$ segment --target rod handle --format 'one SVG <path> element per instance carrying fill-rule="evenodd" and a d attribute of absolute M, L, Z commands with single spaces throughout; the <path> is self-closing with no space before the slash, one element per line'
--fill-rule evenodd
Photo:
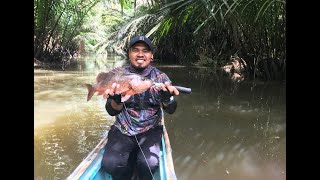
<path fill-rule="evenodd" d="M 179 92 L 187 94 L 191 94 L 192 91 L 191 88 L 184 87 L 180 86 L 174 86 Z"/>

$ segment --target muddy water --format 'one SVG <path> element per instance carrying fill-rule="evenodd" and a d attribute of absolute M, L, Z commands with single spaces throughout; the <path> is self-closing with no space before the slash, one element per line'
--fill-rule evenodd
<path fill-rule="evenodd" d="M 272 82 L 268 83 L 256 82 L 245 82 L 236 84 L 203 68 L 189 68 L 181 66 L 168 66 L 158 63 L 157 67 L 167 73 L 174 84 L 192 88 L 192 94 L 177 96 L 178 109 L 173 115 L 165 115 L 166 124 L 170 139 L 176 173 L 179 180 L 199 179 L 208 180 L 214 179 L 227 180 L 231 179 L 246 180 L 256 179 L 263 180 L 271 179 L 276 180 L 286 179 L 286 98 L 284 82 Z M 94 96 L 90 101 L 86 102 L 87 90 L 83 87 L 83 83 L 94 83 L 97 73 L 121 65 L 115 62 L 115 57 L 109 57 L 105 59 L 94 57 L 88 57 L 81 60 L 74 66 L 64 70 L 46 70 L 34 69 L 34 76 L 34 177 L 38 179 L 65 179 L 95 146 L 106 133 L 113 122 L 113 118 L 108 115 L 104 109 L 105 100 L 100 96 Z"/>

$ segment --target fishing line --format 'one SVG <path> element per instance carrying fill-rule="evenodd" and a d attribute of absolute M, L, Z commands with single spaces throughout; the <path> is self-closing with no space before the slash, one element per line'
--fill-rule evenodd
<path fill-rule="evenodd" d="M 148 167 L 148 168 L 153 180 L 155 180 L 155 179 L 152 172 L 146 157 L 140 145 L 136 135 L 134 135 L 135 139 L 142 154 L 145 160 Z M 124 109 L 125 109 L 125 113 L 124 114 L 126 115 L 129 122 L 132 127 L 131 119 L 129 113 L 128 114 L 127 109 L 125 103 L 123 103 Z"/>

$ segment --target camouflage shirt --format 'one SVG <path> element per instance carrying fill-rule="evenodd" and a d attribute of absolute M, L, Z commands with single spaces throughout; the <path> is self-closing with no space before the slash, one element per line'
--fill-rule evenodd
<path fill-rule="evenodd" d="M 159 95 L 157 90 L 152 87 L 150 89 L 142 93 L 133 95 L 126 101 L 124 102 L 124 106 L 121 112 L 116 116 L 116 120 L 114 124 L 122 133 L 131 136 L 147 131 L 152 128 L 156 126 L 160 125 L 163 114 L 161 110 L 161 103 Z M 123 67 L 127 72 L 136 73 L 146 77 L 152 80 L 157 83 L 172 82 L 167 75 L 151 65 L 149 66 L 141 72 L 137 71 L 131 65 Z"/>

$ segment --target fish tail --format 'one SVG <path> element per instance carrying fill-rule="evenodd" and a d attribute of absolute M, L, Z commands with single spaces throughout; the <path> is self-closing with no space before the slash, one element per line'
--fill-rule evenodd
<path fill-rule="evenodd" d="M 94 89 L 91 84 L 84 84 L 84 85 L 88 90 L 87 101 L 89 101 L 92 97 L 93 96 L 95 91 L 94 90 Z"/>

